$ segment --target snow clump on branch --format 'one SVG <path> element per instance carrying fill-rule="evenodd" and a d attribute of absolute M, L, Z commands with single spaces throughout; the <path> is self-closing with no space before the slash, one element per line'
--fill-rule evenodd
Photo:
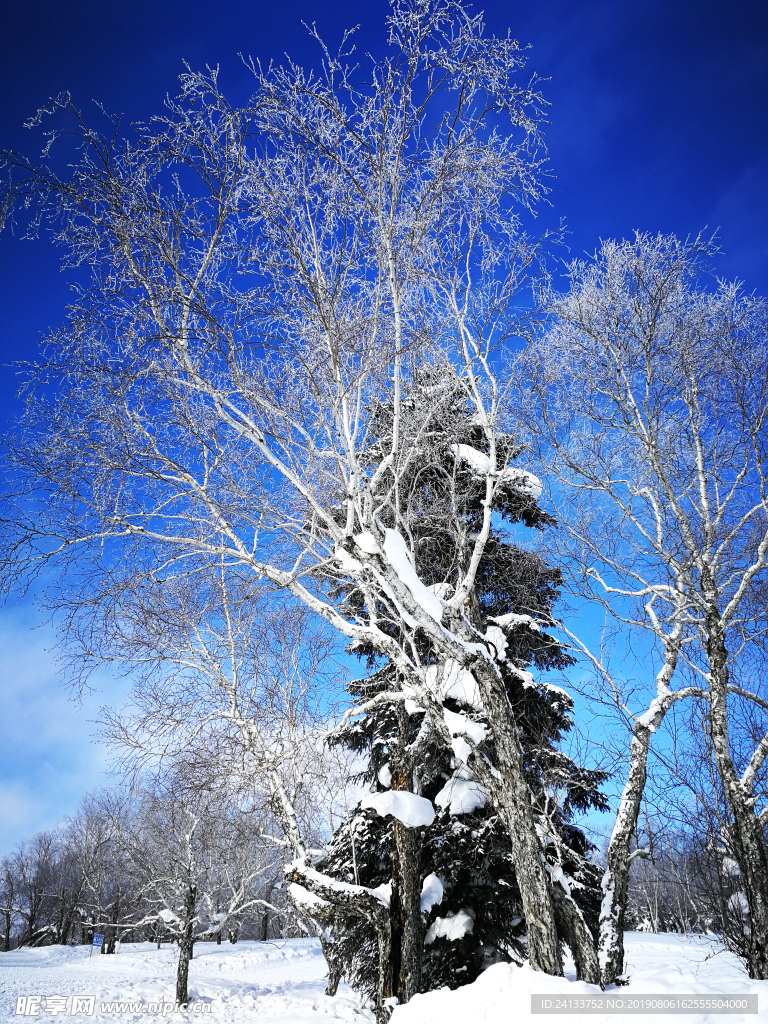
<path fill-rule="evenodd" d="M 444 938 L 450 941 L 458 941 L 473 930 L 475 918 L 475 912 L 470 908 L 463 908 L 454 914 L 450 914 L 444 918 L 437 917 L 426 933 L 424 941 L 425 945 L 429 945 L 439 938 Z"/>
<path fill-rule="evenodd" d="M 500 470 L 497 475 L 500 480 L 511 484 L 524 493 L 528 494 L 534 498 L 539 498 L 543 489 L 542 481 L 534 474 L 527 470 L 513 466 L 509 466 Z M 477 476 L 487 476 L 492 473 L 491 460 L 487 455 L 466 444 L 452 444 L 451 450 L 457 460 L 465 462 Z"/>
<path fill-rule="evenodd" d="M 428 827 L 433 823 L 435 816 L 434 807 L 430 801 L 411 792 L 389 790 L 385 792 L 366 795 L 361 802 L 361 808 L 372 810 L 381 817 L 391 815 L 407 827 L 413 828 Z"/>
<path fill-rule="evenodd" d="M 461 666 L 459 662 L 450 658 L 441 664 L 428 666 L 425 673 L 425 684 L 441 703 L 448 698 L 452 698 L 471 707 L 482 710 L 483 706 L 477 682 L 471 672 Z"/>
<path fill-rule="evenodd" d="M 442 879 L 436 873 L 432 872 L 425 877 L 422 886 L 420 908 L 422 913 L 428 914 L 432 907 L 441 903 L 444 895 L 444 884 Z"/>

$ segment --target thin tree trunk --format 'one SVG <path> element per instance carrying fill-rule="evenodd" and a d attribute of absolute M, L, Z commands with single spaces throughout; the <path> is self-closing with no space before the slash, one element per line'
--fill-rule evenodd
<path fill-rule="evenodd" d="M 768 979 L 768 858 L 763 838 L 763 829 L 754 810 L 751 787 L 743 786 L 730 755 L 727 702 L 728 670 L 725 638 L 713 586 L 708 587 L 704 582 L 706 638 L 706 648 L 710 671 L 710 726 L 715 762 L 733 822 L 729 832 L 729 849 L 739 866 L 750 915 L 747 966 L 749 976 L 754 979 Z"/>
<path fill-rule="evenodd" d="M 66 937 L 68 930 L 67 912 L 62 897 L 58 897 L 59 901 L 60 911 L 55 928 L 55 933 L 59 944 L 66 945 Z"/>
<path fill-rule="evenodd" d="M 114 954 L 116 944 L 117 928 L 120 912 L 120 897 L 118 893 L 113 904 L 112 919 L 108 944 L 107 953 Z"/>
<path fill-rule="evenodd" d="M 268 938 L 268 933 L 270 917 L 270 913 L 268 908 L 266 908 L 260 922 L 260 941 L 266 942 Z M 264 899 L 267 901 L 271 901 L 274 887 L 274 879 L 269 885 L 264 894 Z"/>
<path fill-rule="evenodd" d="M 623 939 L 630 867 L 632 858 L 631 841 L 637 827 L 647 775 L 647 760 L 652 735 L 660 726 L 667 712 L 674 702 L 684 696 L 698 692 L 693 688 L 675 692 L 668 689 L 677 666 L 679 651 L 678 643 L 671 643 L 666 650 L 664 664 L 656 676 L 657 696 L 645 716 L 635 722 L 630 747 L 629 770 L 609 843 L 606 866 L 602 880 L 603 897 L 599 921 L 598 956 L 602 985 L 613 984 L 624 972 L 624 946 Z"/>
<path fill-rule="evenodd" d="M 375 927 L 377 938 L 379 961 L 379 970 L 375 1008 L 375 1015 L 377 1024 L 387 1024 L 390 1015 L 384 1004 L 385 999 L 390 998 L 393 994 L 388 989 L 387 982 L 391 975 L 388 969 L 390 959 L 391 935 L 388 928 L 376 923 Z"/>
<path fill-rule="evenodd" d="M 624 972 L 624 944 L 623 939 L 631 857 L 631 841 L 637 826 L 647 774 L 647 760 L 651 734 L 649 727 L 636 722 L 630 747 L 630 763 L 628 776 L 620 801 L 607 852 L 606 866 L 602 880 L 603 897 L 600 912 L 598 953 L 602 985 L 613 984 Z"/>
<path fill-rule="evenodd" d="M 63 945 L 67 945 L 68 936 L 72 927 L 74 913 L 70 912 L 66 918 L 62 923 L 60 932 L 59 943 Z"/>
<path fill-rule="evenodd" d="M 179 938 L 179 955 L 177 971 L 176 994 L 176 1003 L 183 1005 L 188 1004 L 188 985 L 189 963 L 193 955 L 193 933 L 196 896 L 196 886 L 189 885 L 187 892 L 185 904 L 185 927 Z"/>
<path fill-rule="evenodd" d="M 319 936 L 322 950 L 328 969 L 328 980 L 325 991 L 325 994 L 329 996 L 335 996 L 342 976 L 341 966 L 333 948 L 333 942 L 327 939 L 322 929 Z"/>

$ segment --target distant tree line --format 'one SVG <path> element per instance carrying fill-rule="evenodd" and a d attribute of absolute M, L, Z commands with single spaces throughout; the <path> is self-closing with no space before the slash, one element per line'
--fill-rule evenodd
<path fill-rule="evenodd" d="M 281 893 L 282 859 L 278 846 L 262 837 L 271 824 L 262 809 L 239 810 L 230 801 L 222 805 L 220 789 L 198 793 L 165 784 L 128 794 L 121 790 L 106 790 L 85 799 L 76 815 L 20 844 L 16 850 L 3 858 L 0 885 L 0 919 L 2 923 L 2 949 L 57 944 L 90 944 L 95 933 L 104 935 L 103 953 L 114 953 L 118 942 L 157 941 L 235 941 L 242 936 L 261 940 L 300 932 L 292 909 Z"/>
<path fill-rule="evenodd" d="M 279 828 L 266 799 L 251 791 L 234 791 L 229 780 L 196 777 L 189 765 L 176 765 L 157 777 L 131 789 L 106 789 L 84 799 L 76 815 L 24 842 L 0 863 L 0 913 L 3 952 L 27 946 L 92 944 L 95 933 L 104 936 L 100 954 L 114 954 L 123 942 L 177 943 L 178 951 L 177 1000 L 186 1003 L 188 966 L 197 942 L 236 942 L 240 937 L 259 940 L 307 934 L 285 896 Z"/>

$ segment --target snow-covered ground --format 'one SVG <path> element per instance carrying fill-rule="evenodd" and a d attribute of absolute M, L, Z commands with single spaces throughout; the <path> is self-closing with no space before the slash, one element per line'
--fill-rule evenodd
<path fill-rule="evenodd" d="M 509 1024 L 519 1024 L 524 1020 L 534 1024 L 582 1024 L 650 1022 L 661 1024 L 765 1024 L 768 1020 L 768 982 L 754 982 L 749 979 L 740 961 L 712 939 L 698 936 L 625 932 L 625 963 L 629 984 L 603 994 L 598 987 L 575 981 L 575 973 L 566 969 L 571 978 L 554 978 L 530 970 L 500 964 L 490 968 L 474 983 L 452 992 L 443 990 L 416 997 L 406 1006 L 398 1007 L 390 1024 Z M 613 995 L 630 1005 L 633 995 L 696 995 L 707 996 L 726 994 L 742 996 L 747 993 L 758 993 L 758 1014 L 657 1013 L 647 1014 L 531 1014 L 531 995 L 549 995 L 552 1003 L 569 999 Z"/>
<path fill-rule="evenodd" d="M 188 1013 L 188 1018 L 212 1024 L 255 1024 L 265 1019 L 278 1024 L 325 1024 L 331 1020 L 352 1021 L 368 1024 L 373 1019 L 358 996 L 342 985 L 334 999 L 324 996 L 326 968 L 317 940 L 293 939 L 269 942 L 243 941 L 234 944 L 197 944 L 189 975 L 189 1000 L 210 1006 L 210 1012 Z M 53 1018 L 60 1020 L 118 1019 L 122 1022 L 145 1020 L 158 1015 L 138 1012 L 101 1013 L 101 1003 L 124 1002 L 174 1002 L 176 967 L 176 947 L 165 945 L 158 951 L 153 943 L 125 944 L 116 955 L 90 955 L 90 948 L 54 946 L 0 953 L 0 1021 L 21 1020 L 15 1014 L 18 996 L 68 996 L 67 1012 Z M 72 995 L 95 995 L 95 1013 L 71 1015 Z M 44 997 L 40 1004 L 39 1018 L 50 1019 Z M 181 1019 L 179 1015 L 171 1012 L 165 1019 Z"/>
<path fill-rule="evenodd" d="M 266 1020 L 276 1024 L 324 1024 L 336 1020 L 369 1024 L 374 1019 L 358 997 L 342 985 L 336 998 L 325 997 L 325 966 L 317 941 L 295 939 L 267 943 L 249 942 L 198 945 L 190 969 L 190 1000 L 211 1010 L 187 1015 L 202 1022 L 253 1024 Z M 38 1018 L 50 1019 L 45 997 L 66 997 L 66 1010 L 56 1017 L 70 1019 L 73 995 L 95 995 L 94 1020 L 118 1017 L 122 1021 L 140 1021 L 157 1015 L 130 1009 L 109 1013 L 102 1012 L 101 1003 L 172 1003 L 175 984 L 175 949 L 165 945 L 159 952 L 151 943 L 126 945 L 115 956 L 89 956 L 89 948 L 49 947 L 0 953 L 0 1022 L 16 1020 L 17 996 L 41 995 Z M 768 982 L 751 982 L 738 960 L 709 938 L 628 933 L 626 937 L 628 985 L 617 992 L 622 996 L 637 994 L 730 994 L 759 993 L 759 1013 L 755 1015 L 730 1014 L 642 1015 L 638 1019 L 663 1024 L 751 1024 L 768 1022 Z M 408 1006 L 396 1008 L 391 1024 L 517 1024 L 521 1019 L 536 1024 L 557 1019 L 550 1015 L 531 1017 L 531 993 L 577 996 L 600 994 L 596 988 L 564 979 L 549 978 L 526 969 L 496 965 L 473 984 L 453 992 L 445 990 L 414 998 Z M 570 1015 L 560 1018 L 564 1024 L 583 1024 L 622 1020 L 619 1016 Z M 78 1012 L 75 1018 L 85 1022 L 88 1014 Z"/>

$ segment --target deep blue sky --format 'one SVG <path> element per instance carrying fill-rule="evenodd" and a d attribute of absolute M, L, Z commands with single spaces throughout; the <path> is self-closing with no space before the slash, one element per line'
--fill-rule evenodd
<path fill-rule="evenodd" d="M 741 278 L 749 289 L 768 292 L 768 4 L 761 0 L 499 0 L 475 5 L 495 33 L 510 28 L 521 43 L 531 43 L 529 69 L 551 80 L 542 87 L 551 104 L 546 135 L 553 174 L 552 210 L 542 213 L 542 222 L 566 217 L 573 254 L 593 251 L 601 238 L 624 236 L 637 229 L 685 234 L 718 227 L 724 253 L 717 267 L 724 276 Z M 268 61 L 288 52 L 301 63 L 315 61 L 317 51 L 300 22 L 314 20 L 329 43 L 335 42 L 343 27 L 361 23 L 357 49 L 381 49 L 386 2 L 342 0 L 323 5 L 314 0 L 240 3 L 235 0 L 138 0 L 119 4 L 111 0 L 3 0 L 0 42 L 0 147 L 35 151 L 40 139 L 20 126 L 50 96 L 66 88 L 83 108 L 94 98 L 130 121 L 148 118 L 174 88 L 184 60 L 194 67 L 220 64 L 222 85 L 235 99 L 247 96 L 251 80 L 236 56 L 240 51 Z M 0 613 L 0 707 L 15 714 L 19 727 L 5 734 L 0 753 L 0 854 L 26 835 L 74 809 L 83 787 L 99 783 L 103 753 L 88 740 L 95 706 L 120 695 L 110 684 L 81 711 L 67 704 L 45 649 L 45 634 L 28 631 L 39 619 L 27 604 Z M 0 363 L 32 355 L 43 330 L 61 319 L 68 292 L 66 276 L 58 273 L 57 253 L 45 241 L 21 242 L 6 234 L 0 237 Z M 0 379 L 0 414 L 5 422 L 15 412 L 13 374 L 5 368 Z"/>

